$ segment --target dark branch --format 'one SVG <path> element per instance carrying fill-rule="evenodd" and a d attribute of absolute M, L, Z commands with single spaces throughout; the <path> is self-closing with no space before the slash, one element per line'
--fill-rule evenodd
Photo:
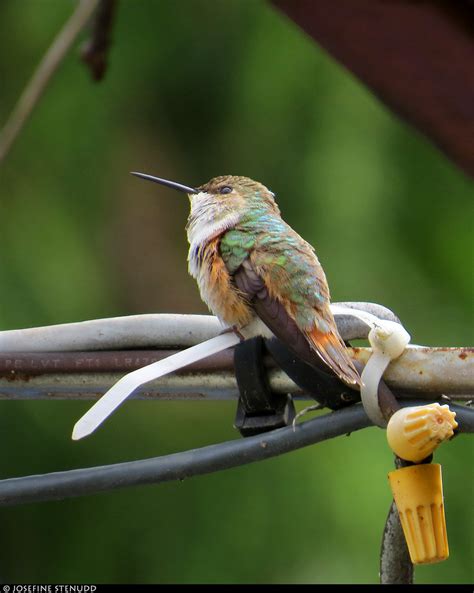
<path fill-rule="evenodd" d="M 107 67 L 107 57 L 111 42 L 111 32 L 117 5 L 117 0 L 101 0 L 93 20 L 91 37 L 83 45 L 80 52 L 81 58 L 88 67 L 94 81 L 98 82 L 102 80 L 105 74 Z"/>
<path fill-rule="evenodd" d="M 45 54 L 18 100 L 4 127 L 0 132 L 0 163 L 6 156 L 47 87 L 52 77 L 66 56 L 77 37 L 87 23 L 97 4 L 98 0 L 81 0 L 77 4 L 76 8 Z"/>

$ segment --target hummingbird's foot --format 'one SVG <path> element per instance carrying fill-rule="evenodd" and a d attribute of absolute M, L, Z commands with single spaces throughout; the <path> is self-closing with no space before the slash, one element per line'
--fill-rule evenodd
<path fill-rule="evenodd" d="M 298 419 L 306 414 L 311 411 L 316 411 L 321 409 L 325 407 L 321 404 L 315 404 L 305 408 L 299 412 L 297 413 L 292 422 L 293 432 L 295 432 L 296 427 L 296 423 Z"/>
<path fill-rule="evenodd" d="M 241 342 L 244 342 L 246 339 L 246 337 L 241 333 L 240 328 L 238 328 L 235 324 L 233 327 L 232 325 L 231 331 L 232 331 L 240 338 Z"/>
<path fill-rule="evenodd" d="M 228 333 L 232 333 L 236 335 L 240 340 L 242 342 L 246 340 L 247 339 L 241 332 L 239 327 L 235 325 L 233 326 L 226 327 L 220 332 L 219 336 L 220 335 Z"/>

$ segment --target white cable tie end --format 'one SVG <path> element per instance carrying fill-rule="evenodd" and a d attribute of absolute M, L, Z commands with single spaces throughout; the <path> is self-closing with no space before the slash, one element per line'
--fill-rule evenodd
<path fill-rule="evenodd" d="M 218 335 L 206 341 L 127 374 L 111 387 L 75 424 L 72 435 L 72 440 L 79 440 L 94 432 L 105 420 L 112 413 L 135 391 L 144 384 L 168 374 L 237 344 L 241 341 L 237 333 L 227 332 Z"/>
<path fill-rule="evenodd" d="M 376 350 L 387 356 L 392 360 L 399 357 L 403 353 L 411 338 L 410 335 L 401 324 L 391 321 L 385 320 L 379 322 L 376 327 L 372 328 L 369 333 L 368 338 L 373 350 Z"/>

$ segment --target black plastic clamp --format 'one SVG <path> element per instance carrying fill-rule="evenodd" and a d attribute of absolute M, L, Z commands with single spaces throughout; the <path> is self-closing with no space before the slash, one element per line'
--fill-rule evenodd
<path fill-rule="evenodd" d="M 269 385 L 263 361 L 264 354 L 268 352 L 282 370 L 306 393 L 310 394 L 319 404 L 332 410 L 336 410 L 360 401 L 360 393 L 346 385 L 336 377 L 317 367 L 313 367 L 300 359 L 282 342 L 278 338 L 265 339 L 256 337 L 238 344 L 234 350 L 234 360 L 235 372 L 240 395 L 234 425 L 243 436 L 250 436 L 288 425 L 293 421 L 296 412 L 291 396 L 273 393 Z"/>
<path fill-rule="evenodd" d="M 271 391 L 266 374 L 263 361 L 265 346 L 263 338 L 256 337 L 238 344 L 234 349 L 234 359 L 235 373 L 240 395 L 234 425 L 244 437 L 251 436 L 289 425 L 295 417 L 295 410 L 293 402 L 290 396 L 283 394 L 277 394 Z"/>

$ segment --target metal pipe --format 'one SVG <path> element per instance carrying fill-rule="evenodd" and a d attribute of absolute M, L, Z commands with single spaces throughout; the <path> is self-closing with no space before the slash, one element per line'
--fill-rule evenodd
<path fill-rule="evenodd" d="M 175 352 L 168 350 L 143 351 L 32 353 L 0 353 L 0 399 L 94 399 L 101 395 L 125 373 L 165 357 Z M 441 394 L 459 401 L 471 399 L 474 393 L 474 348 L 431 348 L 409 347 L 402 356 L 389 366 L 384 377 L 399 399 L 415 395 L 424 399 L 440 398 Z M 230 349 L 146 385 L 135 397 L 142 399 L 237 399 L 238 393 L 233 364 L 233 353 Z M 278 393 L 290 393 L 300 397 L 305 397 L 296 385 L 267 357 L 266 362 L 271 388 Z M 365 363 L 370 353 L 369 348 L 353 348 L 351 354 L 355 359 Z"/>

